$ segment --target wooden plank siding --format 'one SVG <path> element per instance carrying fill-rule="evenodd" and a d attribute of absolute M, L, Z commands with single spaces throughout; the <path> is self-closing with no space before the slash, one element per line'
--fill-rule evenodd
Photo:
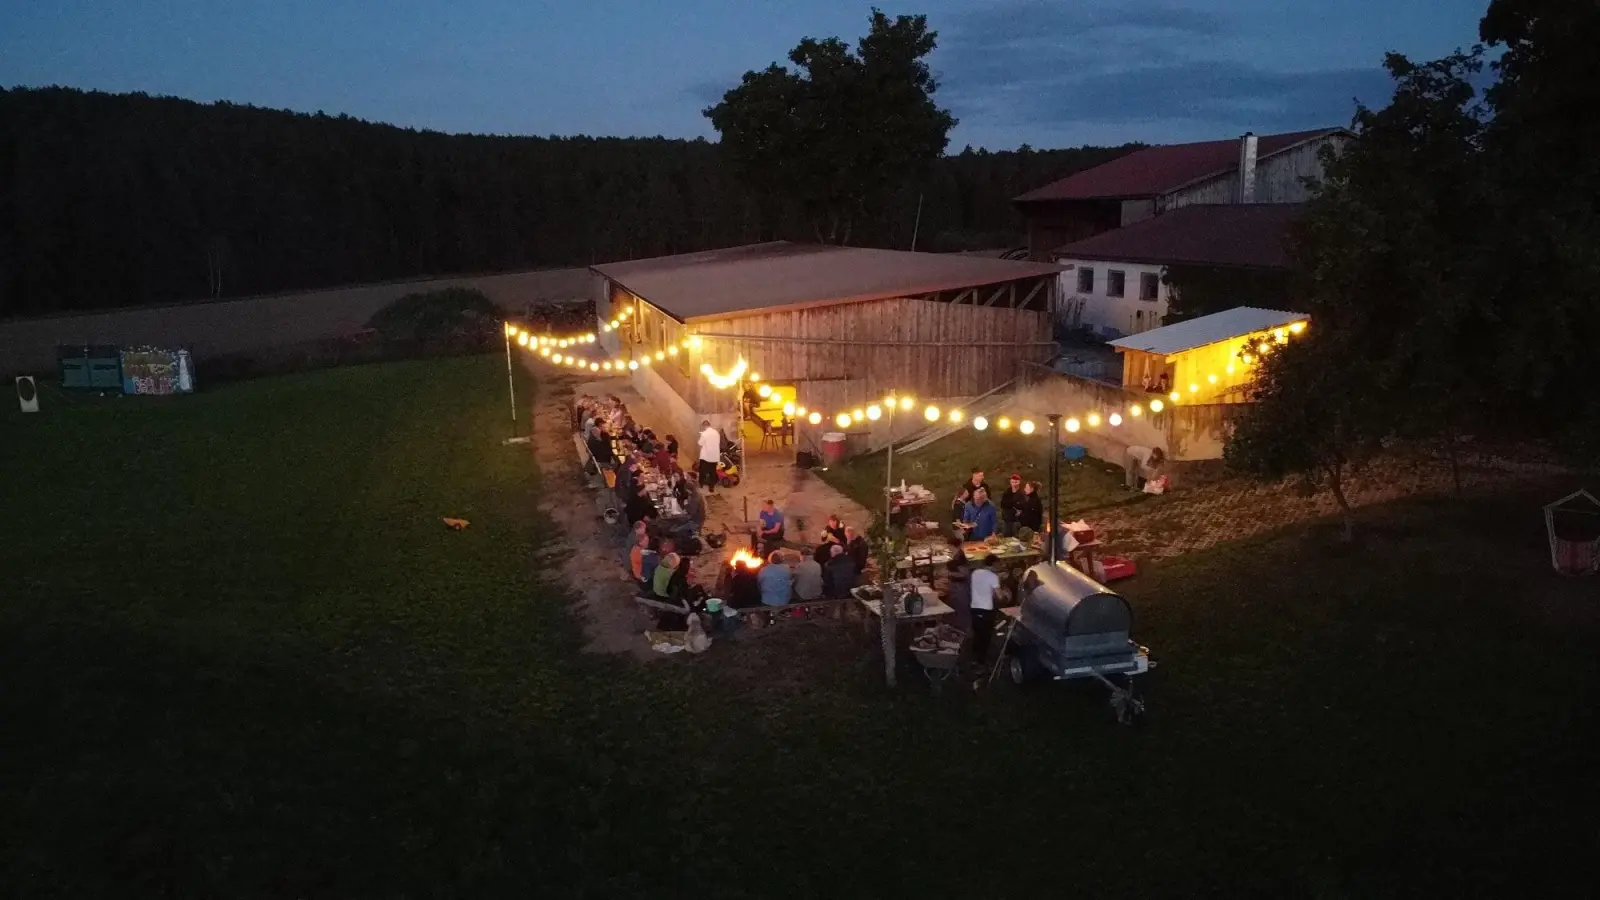
<path fill-rule="evenodd" d="M 600 309 L 602 319 L 616 315 L 625 305 L 638 308 L 622 331 L 622 356 L 636 358 L 700 334 L 703 347 L 650 365 L 669 387 L 697 411 L 712 412 L 734 407 L 732 392 L 713 388 L 699 371 L 704 362 L 725 373 L 741 358 L 768 383 L 795 385 L 800 404 L 830 412 L 866 403 L 893 388 L 927 399 L 972 398 L 1015 378 L 1023 362 L 1047 362 L 1054 354 L 1051 321 L 1057 287 L 1056 276 L 1043 276 L 997 285 L 912 298 L 906 297 L 698 320 L 686 325 L 612 283 L 609 293 L 612 309 Z"/>

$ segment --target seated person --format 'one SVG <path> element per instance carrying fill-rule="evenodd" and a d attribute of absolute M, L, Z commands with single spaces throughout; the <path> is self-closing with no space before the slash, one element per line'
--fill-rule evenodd
<path fill-rule="evenodd" d="M 671 603 L 676 603 L 674 593 L 678 570 L 682 562 L 681 558 L 677 553 L 673 552 L 664 555 L 652 574 L 652 591 L 654 598 L 662 602 Z"/>
<path fill-rule="evenodd" d="M 814 549 L 813 555 L 818 564 L 825 566 L 832 556 L 832 548 L 841 546 L 839 541 L 835 539 L 834 534 L 826 529 L 819 534 L 818 543 Z"/>
<path fill-rule="evenodd" d="M 822 599 L 824 592 L 823 567 L 812 555 L 801 554 L 793 567 L 793 589 L 796 600 L 803 602 L 808 602 Z"/>
<path fill-rule="evenodd" d="M 630 570 L 633 578 L 640 588 L 647 590 L 650 586 L 644 571 L 644 563 L 646 555 L 654 555 L 649 546 L 650 540 L 647 533 L 643 533 L 636 530 L 634 534 L 634 543 L 629 552 Z"/>
<path fill-rule="evenodd" d="M 758 515 L 759 523 L 759 533 L 764 551 L 769 553 L 777 549 L 784 539 L 784 517 L 781 511 L 777 509 L 772 499 L 768 499 L 763 502 L 762 508 Z"/>
<path fill-rule="evenodd" d="M 825 578 L 829 599 L 848 599 L 851 591 L 856 585 L 858 573 L 852 560 L 844 547 L 834 543 L 831 547 L 831 556 L 825 568 Z"/>
<path fill-rule="evenodd" d="M 967 503 L 958 526 L 965 534 L 968 541 L 984 541 L 996 533 L 998 516 L 996 508 L 989 500 L 985 489 L 979 488 L 973 495 L 973 499 Z"/>
<path fill-rule="evenodd" d="M 870 557 L 870 546 L 866 538 L 858 533 L 853 527 L 848 526 L 844 529 L 845 539 L 843 545 L 855 565 L 858 574 L 865 571 Z"/>
<path fill-rule="evenodd" d="M 845 528 L 837 515 L 830 515 L 827 520 L 826 530 L 831 535 L 834 542 L 843 545 L 847 542 L 847 538 Z"/>
<path fill-rule="evenodd" d="M 768 559 L 768 564 L 761 569 L 758 576 L 762 606 L 783 606 L 790 602 L 792 586 L 792 574 L 784 563 L 782 551 L 774 551 Z"/>

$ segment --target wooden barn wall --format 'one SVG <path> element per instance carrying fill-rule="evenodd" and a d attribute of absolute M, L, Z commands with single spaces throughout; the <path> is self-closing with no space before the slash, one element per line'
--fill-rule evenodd
<path fill-rule="evenodd" d="M 824 385 L 848 383 L 837 400 L 849 404 L 894 388 L 929 397 L 973 396 L 1014 378 L 1020 361 L 1045 361 L 1053 355 L 1049 307 L 1055 278 L 1048 278 L 1033 302 L 1037 309 L 1024 310 L 904 298 L 780 312 L 696 323 L 695 331 L 708 336 L 703 357 L 723 372 L 741 357 L 766 380 L 776 383 L 807 383 L 812 394 L 829 391 Z M 1026 282 L 1017 287 L 1019 302 L 1036 282 Z M 792 339 L 849 342 L 843 343 L 809 343 Z"/>
<path fill-rule="evenodd" d="M 1298 146 L 1276 155 L 1258 164 L 1255 192 L 1255 202 L 1272 203 L 1305 202 L 1311 194 L 1303 181 L 1308 178 L 1320 181 L 1325 171 L 1318 155 L 1322 147 L 1332 144 L 1336 147 L 1342 146 L 1345 139 L 1340 135 Z"/>

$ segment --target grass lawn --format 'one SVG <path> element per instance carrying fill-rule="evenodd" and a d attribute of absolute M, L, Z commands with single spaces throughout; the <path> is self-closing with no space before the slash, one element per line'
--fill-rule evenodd
<path fill-rule="evenodd" d="M 970 477 L 972 467 L 981 467 L 994 493 L 990 500 L 997 504 L 1011 473 L 1020 474 L 1025 481 L 1038 481 L 1048 498 L 1047 470 L 1051 442 L 1046 432 L 1027 436 L 1014 432 L 1000 432 L 992 427 L 981 433 L 968 427 L 912 453 L 895 453 L 892 475 L 894 483 L 922 484 L 935 492 L 937 499 L 926 515 L 947 522 L 949 504 L 958 488 Z M 1140 502 L 1145 496 L 1123 490 L 1123 469 L 1092 457 L 1078 462 L 1061 464 L 1059 514 L 1075 517 L 1081 512 L 1131 502 Z M 870 510 L 882 511 L 887 454 L 879 452 L 853 458 L 818 474 L 841 491 Z"/>
<path fill-rule="evenodd" d="M 1600 733 L 1600 660 L 1594 652 L 1594 585 L 1551 575 L 1530 499 L 1400 505 L 1377 515 L 1359 554 L 1328 554 L 1318 533 L 1295 532 L 1158 564 L 1128 584 L 1140 637 L 1162 663 L 1146 682 L 1151 716 L 1131 730 L 1110 724 L 1099 689 L 1078 683 L 931 697 L 913 675 L 891 695 L 856 628 L 801 625 L 646 665 L 582 654 L 565 591 L 542 573 L 556 546 L 534 503 L 543 486 L 525 447 L 506 447 L 502 360 L 489 357 L 351 368 L 237 385 L 173 400 L 54 403 L 36 418 L 0 414 L 0 465 L 8 478 L 0 538 L 0 893 L 22 897 L 987 897 L 1032 894 L 1095 896 L 1585 896 L 1595 846 L 1593 748 Z M 444 529 L 443 514 L 472 520 L 463 533 Z"/>

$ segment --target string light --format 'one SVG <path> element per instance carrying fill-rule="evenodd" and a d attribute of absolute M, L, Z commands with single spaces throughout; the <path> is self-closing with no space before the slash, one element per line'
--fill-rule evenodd
<path fill-rule="evenodd" d="M 1025 435 L 1031 435 L 1034 431 L 1034 423 L 1028 419 L 1023 419 L 1018 426 L 1020 432 Z"/>
<path fill-rule="evenodd" d="M 760 384 L 758 388 L 758 395 L 762 398 L 769 398 L 772 393 L 772 388 L 766 384 Z"/>
<path fill-rule="evenodd" d="M 1100 416 L 1096 413 L 1091 413 L 1087 415 L 1085 421 L 1089 428 L 1097 427 L 1100 423 Z"/>
<path fill-rule="evenodd" d="M 1176 390 L 1169 393 L 1169 400 L 1174 403 L 1179 402 L 1181 398 L 1181 394 Z"/>
<path fill-rule="evenodd" d="M 940 417 L 940 411 L 937 406 L 930 405 L 924 409 L 924 416 L 927 421 L 932 422 L 938 421 Z"/>
<path fill-rule="evenodd" d="M 676 356 L 680 347 L 677 344 L 667 347 L 667 352 L 669 356 Z"/>
<path fill-rule="evenodd" d="M 914 406 L 914 399 L 908 396 L 900 399 L 900 408 L 904 411 L 910 411 Z"/>
<path fill-rule="evenodd" d="M 869 420 L 876 421 L 880 419 L 882 414 L 882 409 L 876 404 L 872 404 L 866 408 L 866 416 Z"/>
<path fill-rule="evenodd" d="M 989 422 L 984 416 L 978 416 L 973 421 L 973 427 L 979 431 L 983 431 L 987 429 Z"/>
<path fill-rule="evenodd" d="M 857 408 L 850 413 L 850 418 L 855 422 L 860 423 L 864 418 L 864 412 L 861 408 Z"/>
<path fill-rule="evenodd" d="M 963 418 L 963 413 L 958 409 L 952 409 L 948 415 L 948 420 L 952 423 L 959 424 Z"/>
<path fill-rule="evenodd" d="M 1123 420 L 1120 414 L 1113 413 L 1108 418 L 1108 422 L 1113 428 L 1121 425 Z"/>
<path fill-rule="evenodd" d="M 700 349 L 702 345 L 702 339 L 696 335 L 690 337 L 688 340 L 688 344 L 691 349 Z"/>
<path fill-rule="evenodd" d="M 504 326 L 505 334 L 509 337 L 514 337 L 518 334 L 519 330 L 517 327 L 507 322 Z"/>
<path fill-rule="evenodd" d="M 637 361 L 630 360 L 627 365 L 627 366 L 630 371 L 638 369 L 638 365 Z"/>
<path fill-rule="evenodd" d="M 998 428 L 1002 430 L 1006 430 L 1010 428 L 1011 423 L 1009 418 L 1002 416 L 996 422 Z"/>
<path fill-rule="evenodd" d="M 590 371 L 599 371 L 600 367 L 598 363 L 591 362 L 589 365 Z"/>
<path fill-rule="evenodd" d="M 1208 382 L 1213 385 L 1218 384 L 1218 377 L 1214 374 L 1209 374 L 1207 377 Z"/>
<path fill-rule="evenodd" d="M 1290 332 L 1297 335 L 1303 333 L 1307 327 L 1307 323 L 1304 321 L 1298 321 L 1291 324 L 1289 327 Z"/>
<path fill-rule="evenodd" d="M 1149 407 L 1152 413 L 1160 413 L 1164 407 L 1162 401 L 1158 399 L 1150 401 Z"/>
<path fill-rule="evenodd" d="M 528 344 L 528 335 L 525 333 L 519 333 L 516 340 L 519 346 L 526 347 Z"/>
<path fill-rule="evenodd" d="M 808 422 L 813 425 L 818 425 L 822 422 L 822 417 L 821 413 L 812 411 L 807 418 Z"/>
<path fill-rule="evenodd" d="M 1065 426 L 1068 432 L 1077 432 L 1080 428 L 1080 422 L 1075 418 L 1068 418 L 1065 423 Z"/>
<path fill-rule="evenodd" d="M 847 428 L 851 423 L 851 417 L 848 413 L 840 412 L 834 422 L 841 428 Z"/>
<path fill-rule="evenodd" d="M 796 406 L 792 403 L 785 403 L 782 408 L 783 414 L 788 417 L 793 417 L 796 413 Z"/>

